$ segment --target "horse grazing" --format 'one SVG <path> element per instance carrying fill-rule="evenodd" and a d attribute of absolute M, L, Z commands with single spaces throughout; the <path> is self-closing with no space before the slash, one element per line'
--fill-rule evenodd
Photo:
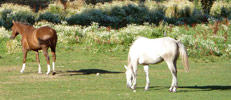
<path fill-rule="evenodd" d="M 149 68 L 149 64 L 156 64 L 161 62 L 164 60 L 167 64 L 169 69 L 170 69 L 172 76 L 172 83 L 170 88 L 169 89 L 170 92 L 176 92 L 177 84 L 177 69 L 176 64 L 179 54 L 181 54 L 185 71 L 189 71 L 188 59 L 187 52 L 183 44 L 176 40 L 169 37 L 166 37 L 154 39 L 149 39 L 142 37 L 140 37 L 131 45 L 128 56 L 128 65 L 126 66 L 127 65 L 124 66 L 126 70 L 127 87 L 133 89 L 137 88 L 136 87 L 137 67 L 138 64 L 140 64 L 144 65 L 144 69 L 146 76 L 146 83 L 145 90 L 148 90 L 149 88 L 150 83 L 149 82 L 149 74 L 148 70 Z"/>
<path fill-rule="evenodd" d="M 41 68 L 39 58 L 39 54 L 38 50 L 43 50 L 43 53 L 46 58 L 47 64 L 47 73 L 45 74 L 49 74 L 50 72 L 50 61 L 48 53 L 48 48 L 51 48 L 51 50 L 53 57 L 53 67 L 52 65 L 53 71 L 53 76 L 55 73 L 55 69 L 56 51 L 57 35 L 55 30 L 47 26 L 42 27 L 38 28 L 34 28 L 33 26 L 17 22 L 13 21 L 12 32 L 12 33 L 11 39 L 13 39 L 19 34 L 21 34 L 22 38 L 21 40 L 23 55 L 24 53 L 23 64 L 22 68 L 20 72 L 23 73 L 25 69 L 25 66 L 27 54 L 28 51 L 31 50 L 35 51 L 37 62 L 39 67 L 38 68 L 38 73 L 41 74 Z"/>

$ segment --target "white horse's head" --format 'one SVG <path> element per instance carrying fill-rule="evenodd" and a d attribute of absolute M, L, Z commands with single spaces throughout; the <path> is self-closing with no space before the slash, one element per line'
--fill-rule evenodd
<path fill-rule="evenodd" d="M 131 68 L 128 68 L 125 64 L 124 66 L 126 70 L 125 75 L 126 73 L 127 86 L 129 88 L 131 88 L 133 79 L 133 74 Z"/>

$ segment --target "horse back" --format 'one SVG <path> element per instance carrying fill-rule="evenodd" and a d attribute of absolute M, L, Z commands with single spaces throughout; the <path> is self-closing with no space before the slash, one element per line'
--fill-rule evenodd
<path fill-rule="evenodd" d="M 150 39 L 141 37 L 136 40 L 135 41 L 132 45 L 129 51 L 129 56 L 134 60 L 140 60 L 137 62 L 146 62 L 146 64 L 151 63 L 157 63 L 161 61 L 163 60 L 161 59 L 169 59 L 169 57 L 173 57 L 174 59 L 178 52 L 177 44 L 176 40 L 173 39 L 168 37 L 154 39 Z"/>

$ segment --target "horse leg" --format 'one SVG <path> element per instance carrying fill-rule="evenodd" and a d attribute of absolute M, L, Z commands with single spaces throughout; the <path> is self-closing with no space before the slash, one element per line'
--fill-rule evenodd
<path fill-rule="evenodd" d="M 47 65 L 47 74 L 46 72 L 47 76 L 50 72 L 50 59 L 48 53 L 48 47 L 44 47 L 42 48 L 44 56 L 46 57 Z"/>
<path fill-rule="evenodd" d="M 24 72 L 26 64 L 27 51 L 28 50 L 23 50 L 24 57 L 23 60 L 23 65 L 21 70 L 20 71 L 22 74 Z"/>
<path fill-rule="evenodd" d="M 149 88 L 150 83 L 149 78 L 149 73 L 148 69 L 149 71 L 149 66 L 147 65 L 144 66 L 144 71 L 146 75 L 146 83 L 145 90 L 148 90 Z"/>
<path fill-rule="evenodd" d="M 53 48 L 52 46 L 51 50 L 53 58 L 52 68 L 53 70 L 53 75 L 57 74 L 55 72 L 55 64 L 56 58 L 55 47 Z"/>
<path fill-rule="evenodd" d="M 39 57 L 39 52 L 37 51 L 35 51 L 36 56 L 36 60 L 39 67 L 38 68 L 38 74 L 42 74 L 41 69 Z"/>
<path fill-rule="evenodd" d="M 131 89 L 134 89 L 132 90 L 136 89 L 136 84 L 137 70 L 137 63 L 132 64 L 133 68 L 132 66 L 133 70 L 133 80 L 132 84 Z"/>
<path fill-rule="evenodd" d="M 170 88 L 169 89 L 170 92 L 176 92 L 177 86 L 178 88 L 177 79 L 177 72 L 176 65 L 175 61 L 168 61 L 167 63 L 168 67 L 171 72 L 172 76 L 172 83 Z"/>

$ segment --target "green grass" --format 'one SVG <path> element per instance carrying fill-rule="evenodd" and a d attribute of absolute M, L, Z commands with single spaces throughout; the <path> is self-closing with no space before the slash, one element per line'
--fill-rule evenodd
<path fill-rule="evenodd" d="M 100 53 L 94 54 L 81 49 L 82 45 L 76 45 L 73 50 L 66 50 L 59 46 L 57 52 L 57 60 L 56 67 L 57 73 L 55 76 L 49 75 L 45 75 L 47 69 L 44 57 L 40 51 L 40 57 L 43 75 L 37 74 L 38 68 L 33 51 L 29 53 L 25 71 L 23 74 L 19 73 L 22 65 L 22 53 L 11 54 L 9 55 L 1 51 L 0 66 L 0 100 L 26 100 L 30 99 L 45 100 L 68 100 L 72 99 L 77 100 L 85 100 L 89 99 L 98 100 L 135 100 L 175 100 L 227 100 L 231 99 L 231 68 L 230 70 L 231 60 L 219 60 L 213 63 L 203 63 L 203 61 L 195 62 L 192 58 L 190 63 L 191 71 L 188 73 L 184 72 L 180 59 L 178 63 L 178 81 L 179 87 L 176 93 L 171 93 L 167 91 L 171 83 L 171 75 L 165 63 L 162 63 L 150 66 L 150 75 L 151 87 L 149 91 L 144 91 L 145 81 L 145 77 L 142 66 L 139 66 L 136 93 L 126 87 L 126 83 L 123 64 L 124 66 L 127 62 L 127 52 Z M 99 76 L 95 75 L 97 71 L 101 72 Z M 83 70 L 87 70 L 85 74 Z M 81 72 L 76 72 L 80 70 Z"/>

